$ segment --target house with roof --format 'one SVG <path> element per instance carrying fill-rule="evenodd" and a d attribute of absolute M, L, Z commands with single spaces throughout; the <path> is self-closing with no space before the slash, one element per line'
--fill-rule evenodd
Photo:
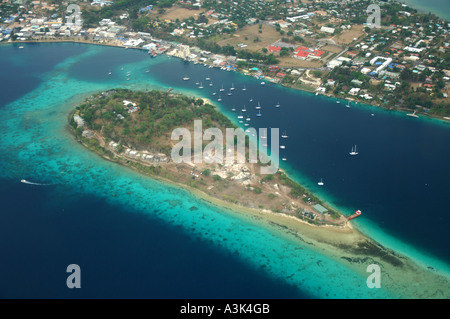
<path fill-rule="evenodd" d="M 320 30 L 321 32 L 330 33 L 328 34 L 333 34 L 335 30 L 334 28 L 322 26 Z"/>
<path fill-rule="evenodd" d="M 302 47 L 302 46 L 297 48 L 293 51 L 295 52 L 294 57 L 299 59 L 304 60 L 307 58 L 314 59 L 319 59 L 324 53 L 324 51 L 317 50 L 315 49 L 311 49 L 306 47 Z"/>
<path fill-rule="evenodd" d="M 281 51 L 281 47 L 279 46 L 275 46 L 269 45 L 268 47 L 268 51 L 271 53 L 275 52 L 279 52 Z"/>

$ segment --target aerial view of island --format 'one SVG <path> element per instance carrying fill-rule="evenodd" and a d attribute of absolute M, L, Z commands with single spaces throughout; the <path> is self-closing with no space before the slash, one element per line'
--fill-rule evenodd
<path fill-rule="evenodd" d="M 450 214 L 446 198 L 450 187 L 450 10 L 445 1 L 432 4 L 419 0 L 403 1 L 229 0 L 178 1 L 174 0 L 64 1 L 5 0 L 0 3 L 0 149 L 1 193 L 0 232 L 0 295 L 1 299 L 120 298 L 178 299 L 450 299 Z M 178 309 L 180 314 L 202 312 L 202 307 Z"/>

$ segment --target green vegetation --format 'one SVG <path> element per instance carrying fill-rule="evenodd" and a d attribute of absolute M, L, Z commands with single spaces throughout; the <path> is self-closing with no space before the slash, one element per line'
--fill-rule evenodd
<path fill-rule="evenodd" d="M 87 126 L 92 130 L 100 132 L 105 138 L 119 143 L 118 152 L 123 149 L 122 145 L 126 145 L 135 149 L 146 149 L 150 148 L 161 153 L 170 154 L 171 148 L 167 141 L 170 137 L 171 132 L 177 127 L 193 127 L 194 120 L 201 119 L 205 125 L 215 127 L 234 127 L 233 123 L 226 117 L 215 109 L 212 105 L 206 104 L 200 99 L 158 91 L 145 92 L 139 91 L 134 92 L 126 89 L 117 89 L 98 94 L 88 99 L 79 106 L 79 114 L 84 120 Z M 130 101 L 126 106 L 124 101 Z"/>

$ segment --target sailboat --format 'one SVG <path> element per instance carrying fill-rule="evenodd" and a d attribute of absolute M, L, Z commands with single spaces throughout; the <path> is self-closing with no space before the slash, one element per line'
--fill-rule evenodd
<path fill-rule="evenodd" d="M 262 135 L 259 137 L 262 139 L 267 139 L 266 133 L 266 129 L 264 129 Z"/>
<path fill-rule="evenodd" d="M 242 119 L 243 118 L 242 111 L 240 115 L 239 114 L 237 118 L 240 119 Z"/>
<path fill-rule="evenodd" d="M 253 98 L 252 98 L 248 101 L 252 102 L 253 100 Z"/>
<path fill-rule="evenodd" d="M 281 107 L 280 106 L 279 102 L 274 106 L 277 108 Z"/>
<path fill-rule="evenodd" d="M 237 110 L 233 107 L 232 110 L 233 112 Z"/>
<path fill-rule="evenodd" d="M 232 92 L 230 90 L 227 95 L 230 96 L 232 95 Z"/>
<path fill-rule="evenodd" d="M 246 112 L 247 111 L 245 105 L 244 106 L 242 110 L 244 112 Z"/>
<path fill-rule="evenodd" d="M 235 90 L 233 82 L 232 85 L 230 89 L 231 91 L 234 90 Z"/>
<path fill-rule="evenodd" d="M 346 105 L 347 108 L 350 108 L 350 103 L 349 101 Z"/>
<path fill-rule="evenodd" d="M 218 101 L 222 101 L 220 94 L 218 100 Z"/>
<path fill-rule="evenodd" d="M 352 146 L 351 152 L 349 154 L 353 156 L 354 155 L 358 155 L 359 153 L 357 151 L 356 146 L 355 144 L 354 149 Z"/>
<path fill-rule="evenodd" d="M 324 184 L 322 178 L 321 178 L 320 182 L 316 183 L 320 186 L 323 186 Z"/>
<path fill-rule="evenodd" d="M 248 117 L 247 116 L 246 121 L 250 121 L 251 119 L 252 118 Z"/>
<path fill-rule="evenodd" d="M 222 87 L 220 90 L 221 92 L 225 90 L 223 87 L 223 84 Z"/>
<path fill-rule="evenodd" d="M 284 133 L 280 136 L 283 138 L 288 138 L 287 133 L 286 135 L 286 131 L 284 131 Z"/>
<path fill-rule="evenodd" d="M 202 89 L 203 89 L 203 86 L 201 82 L 199 88 Z"/>
<path fill-rule="evenodd" d="M 209 81 L 210 79 L 209 75 L 208 77 L 207 75 L 206 80 Z"/>
<path fill-rule="evenodd" d="M 243 86 L 242 91 L 246 91 L 247 90 L 244 84 L 244 88 Z"/>
<path fill-rule="evenodd" d="M 258 117 L 261 117 L 262 115 L 260 111 L 260 109 L 257 115 L 256 113 L 257 118 Z"/>
<path fill-rule="evenodd" d="M 209 86 L 213 86 L 213 83 L 211 82 L 210 81 Z"/>
<path fill-rule="evenodd" d="M 257 109 L 261 109 L 260 103 L 258 101 L 258 105 L 254 108 Z"/>

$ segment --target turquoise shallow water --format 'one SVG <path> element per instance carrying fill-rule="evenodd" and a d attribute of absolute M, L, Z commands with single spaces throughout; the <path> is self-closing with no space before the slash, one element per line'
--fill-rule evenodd
<path fill-rule="evenodd" d="M 166 58 L 150 59 L 143 52 L 95 46 L 83 46 L 83 50 L 57 64 L 53 69 L 38 75 L 40 83 L 32 90 L 1 108 L 0 135 L 0 171 L 3 179 L 13 184 L 24 178 L 31 181 L 57 184 L 45 190 L 48 206 L 58 206 L 58 198 L 73 198 L 71 205 L 76 206 L 79 199 L 86 195 L 97 197 L 109 209 L 113 208 L 133 214 L 140 214 L 162 222 L 173 231 L 184 233 L 191 237 L 199 239 L 199 246 L 206 245 L 219 252 L 230 254 L 230 261 L 242 263 L 254 271 L 285 285 L 280 288 L 288 290 L 292 297 L 345 298 L 377 298 L 394 297 L 382 289 L 367 289 L 366 278 L 354 273 L 344 266 L 313 250 L 306 244 L 291 241 L 281 236 L 275 231 L 259 227 L 257 223 L 245 221 L 234 213 L 208 204 L 184 190 L 142 176 L 128 169 L 106 161 L 91 153 L 75 142 L 67 127 L 67 117 L 75 105 L 92 92 L 120 86 L 136 89 L 166 89 L 168 85 L 162 84 L 151 78 L 145 69 L 157 69 L 158 64 L 167 62 Z M 208 285 L 199 276 L 199 289 L 184 297 L 198 297 Z M 69 47 L 73 44 L 52 44 L 52 50 Z M 108 219 L 106 214 L 98 228 L 109 227 Z M 24 188 L 20 196 L 26 198 L 29 185 L 19 185 Z M 111 64 L 115 65 L 112 76 L 106 76 Z M 51 255 L 46 257 L 49 264 L 59 257 Z M 41 47 L 26 46 L 26 50 L 40 50 Z M 14 215 L 14 205 L 10 204 L 8 214 Z M 92 65 L 98 62 L 99 67 L 91 74 Z M 131 72 L 130 82 L 126 80 L 124 73 Z M 101 65 L 106 56 L 110 60 L 110 64 Z M 182 281 L 173 287 L 178 290 L 184 285 Z M 46 213 L 36 206 L 35 214 Z M 4 266 L 2 273 L 15 271 Z M 73 240 L 89 240 L 81 236 Z M 292 294 L 292 287 L 298 290 L 297 294 Z M 26 255 L 31 253 L 25 250 L 19 253 Z M 206 258 L 198 263 L 210 262 Z M 8 296 L 8 291 L 2 291 L 3 295 Z M 11 287 L 20 283 L 8 283 Z M 234 297 L 230 293 L 221 296 Z M 128 261 L 139 264 L 139 260 Z"/>
<path fill-rule="evenodd" d="M 424 13 L 428 13 L 430 12 L 438 16 L 447 20 L 450 20 L 450 6 L 448 0 L 402 0 L 398 2 L 404 3 L 415 9 Z"/>

